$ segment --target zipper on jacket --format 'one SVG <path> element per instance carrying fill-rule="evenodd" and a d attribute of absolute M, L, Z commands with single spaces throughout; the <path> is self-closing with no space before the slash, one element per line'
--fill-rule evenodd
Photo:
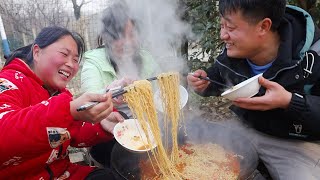
<path fill-rule="evenodd" d="M 300 65 L 300 60 L 298 63 L 292 66 L 283 68 L 276 72 L 274 76 L 270 78 L 268 78 L 268 80 L 272 80 L 275 79 L 278 74 L 283 71 L 286 70 L 292 69 L 298 66 L 299 63 Z"/>
<path fill-rule="evenodd" d="M 63 148 L 63 144 L 62 143 L 59 147 L 59 151 L 57 157 L 58 158 L 60 158 Z"/>
<path fill-rule="evenodd" d="M 49 165 L 46 165 L 45 169 L 46 169 L 49 175 L 49 179 L 52 180 L 54 179 L 54 174 L 52 170 L 50 169 Z"/>
<path fill-rule="evenodd" d="M 292 69 L 298 66 L 302 60 L 299 61 L 295 64 L 292 66 L 283 68 L 277 71 L 273 77 L 267 79 L 270 80 L 271 80 L 275 79 L 278 74 L 283 71 L 286 70 Z M 219 60 L 216 59 L 216 60 L 218 63 L 219 64 L 227 69 L 232 72 L 239 76 L 243 77 L 247 79 L 248 79 L 250 78 L 246 76 L 238 73 L 233 70 L 219 61 Z"/>

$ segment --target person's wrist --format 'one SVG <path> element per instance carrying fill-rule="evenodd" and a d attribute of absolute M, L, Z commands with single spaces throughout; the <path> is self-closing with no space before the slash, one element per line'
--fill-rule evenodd
<path fill-rule="evenodd" d="M 289 107 L 293 94 L 290 92 L 286 92 L 284 96 L 283 102 L 284 102 L 282 106 L 283 109 L 287 109 Z"/>
<path fill-rule="evenodd" d="M 78 114 L 79 114 L 76 110 L 76 108 L 75 108 L 77 104 L 77 103 L 74 102 L 74 100 L 70 102 L 70 113 L 74 120 L 79 120 Z"/>
<path fill-rule="evenodd" d="M 290 93 L 292 94 L 292 98 L 291 99 L 288 107 L 286 108 L 289 110 L 295 112 L 299 112 L 303 111 L 303 110 L 305 106 L 305 100 L 304 96 L 298 93 Z"/>

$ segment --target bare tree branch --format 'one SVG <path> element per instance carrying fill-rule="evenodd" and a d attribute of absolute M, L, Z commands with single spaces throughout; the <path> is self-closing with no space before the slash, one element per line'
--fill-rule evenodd
<path fill-rule="evenodd" d="M 0 4 L 0 13 L 1 13 L 7 34 L 8 40 L 11 40 L 10 47 L 14 49 L 23 45 L 28 42 L 33 41 L 34 37 L 33 33 L 38 31 L 44 27 L 50 25 L 59 25 L 67 27 L 70 21 L 70 19 L 63 7 L 63 6 L 60 0 L 50 0 L 50 4 L 42 1 L 33 0 L 25 1 L 6 0 Z"/>
<path fill-rule="evenodd" d="M 85 0 L 81 0 L 83 1 L 79 4 L 81 5 L 78 5 L 76 0 L 72 0 L 73 7 L 74 11 L 74 13 L 76 20 L 79 20 L 81 15 L 81 7 L 86 4 L 90 2 L 88 1 L 89 2 L 85 2 Z"/>

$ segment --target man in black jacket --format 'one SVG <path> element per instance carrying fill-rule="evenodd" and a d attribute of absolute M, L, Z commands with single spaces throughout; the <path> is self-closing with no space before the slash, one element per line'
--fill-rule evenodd
<path fill-rule="evenodd" d="M 252 98 L 239 98 L 233 101 L 231 108 L 244 122 L 254 128 L 245 133 L 251 138 L 257 149 L 260 158 L 266 165 L 273 179 L 320 179 L 320 61 L 319 52 L 320 46 L 319 35 L 310 15 L 300 8 L 292 6 L 286 6 L 286 0 L 219 0 L 219 11 L 221 15 L 221 28 L 220 37 L 225 43 L 225 49 L 217 58 L 214 64 L 206 70 L 198 70 L 187 77 L 189 85 L 199 94 L 203 96 L 219 96 L 226 88 L 198 78 L 200 76 L 231 85 L 235 85 L 261 72 L 264 76 L 259 78 L 259 82 L 262 86 L 258 94 Z"/>

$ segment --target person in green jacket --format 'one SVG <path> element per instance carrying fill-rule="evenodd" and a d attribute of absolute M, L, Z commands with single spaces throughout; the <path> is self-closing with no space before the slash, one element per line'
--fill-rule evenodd
<path fill-rule="evenodd" d="M 138 40 L 138 33 L 135 21 L 130 17 L 128 8 L 123 1 L 117 1 L 104 10 L 102 22 L 103 22 L 103 28 L 100 36 L 100 40 L 98 40 L 98 48 L 87 51 L 84 55 L 84 62 L 81 74 L 81 90 L 84 92 L 89 92 L 102 93 L 108 88 L 112 88 L 118 86 L 125 86 L 129 84 L 134 80 L 143 79 L 155 76 L 156 68 L 157 66 L 150 53 L 140 47 Z M 124 112 L 127 116 L 131 117 L 131 113 L 126 105 L 121 101 L 115 99 L 114 102 L 116 108 L 120 111 Z"/>
<path fill-rule="evenodd" d="M 84 57 L 84 62 L 81 74 L 81 91 L 86 92 L 102 93 L 107 89 L 113 88 L 119 86 L 124 87 L 136 80 L 149 78 L 157 75 L 157 65 L 149 52 L 141 48 L 138 39 L 138 28 L 134 20 L 130 17 L 129 10 L 126 4 L 122 1 L 117 0 L 106 9 L 104 10 L 102 20 L 103 24 L 103 28 L 98 40 L 98 48 L 85 52 Z M 110 154 L 113 144 L 108 144 L 104 143 L 91 148 L 91 154 L 94 159 L 105 166 L 109 166 L 109 162 Z M 118 98 L 114 98 L 113 101 L 115 108 L 123 115 L 125 119 L 132 118 L 132 114 L 127 104 L 122 101 L 122 97 Z"/>

